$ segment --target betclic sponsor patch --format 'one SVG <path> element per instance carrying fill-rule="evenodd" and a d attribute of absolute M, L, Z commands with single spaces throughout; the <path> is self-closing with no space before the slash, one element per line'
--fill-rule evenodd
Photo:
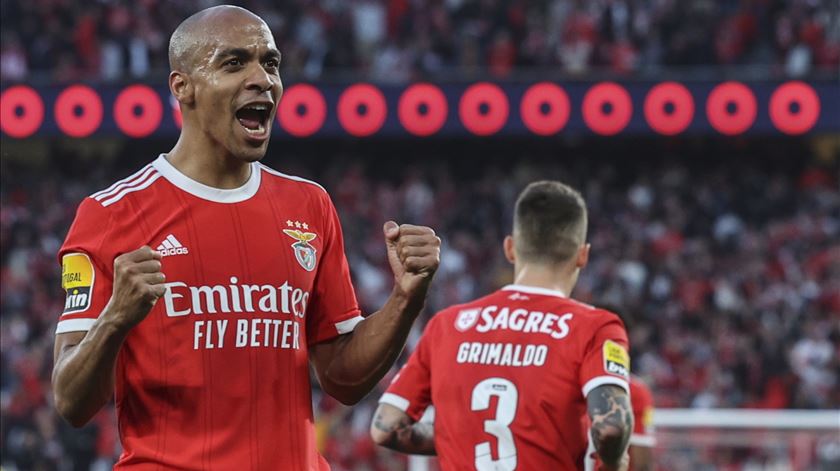
<path fill-rule="evenodd" d="M 628 352 L 619 344 L 611 340 L 606 340 L 603 345 L 603 355 L 605 372 L 621 376 L 629 379 L 630 364 Z"/>
<path fill-rule="evenodd" d="M 62 287 L 66 292 L 66 299 L 63 314 L 80 312 L 84 311 L 90 307 L 91 302 L 91 298 L 95 275 L 93 266 L 88 256 L 82 253 L 72 253 L 64 256 L 62 260 Z"/>

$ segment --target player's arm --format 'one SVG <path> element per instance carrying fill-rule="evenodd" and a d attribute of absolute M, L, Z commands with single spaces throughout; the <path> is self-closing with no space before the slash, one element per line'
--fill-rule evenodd
<path fill-rule="evenodd" d="M 380 403 L 374 415 L 370 430 L 372 438 L 376 444 L 400 452 L 412 454 L 432 455 L 436 454 L 434 440 L 433 423 L 416 422 L 403 411 L 392 405 L 385 403 Z"/>
<path fill-rule="evenodd" d="M 427 291 L 440 259 L 440 240 L 431 228 L 411 225 L 399 225 L 389 220 L 384 227 L 388 258 L 395 277 L 395 285 L 390 297 L 381 309 L 358 324 L 351 333 L 339 336 L 330 341 L 318 343 L 310 347 L 310 358 L 322 387 L 327 393 L 347 405 L 355 404 L 370 392 L 391 367 L 403 348 L 414 321 L 424 305 Z"/>
<path fill-rule="evenodd" d="M 587 396 L 588 413 L 592 423 L 591 428 L 591 436 L 598 454 L 603 464 L 601 469 L 605 471 L 622 470 L 627 469 L 627 447 L 633 428 L 633 415 L 628 394 L 623 388 L 612 384 L 606 384 L 593 389 Z"/>
<path fill-rule="evenodd" d="M 114 390 L 114 373 L 117 356 L 124 340 L 131 328 L 143 320 L 165 290 L 164 276 L 161 272 L 160 254 L 145 246 L 137 250 L 121 255 L 114 260 L 114 280 L 112 297 L 88 332 L 70 332 L 58 334 L 55 341 L 52 381 L 56 407 L 60 415 L 75 427 L 82 427 L 110 400 Z"/>

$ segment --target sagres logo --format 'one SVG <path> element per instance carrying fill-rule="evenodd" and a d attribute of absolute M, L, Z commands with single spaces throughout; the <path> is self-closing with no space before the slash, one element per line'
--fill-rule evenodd
<path fill-rule="evenodd" d="M 301 267 L 308 271 L 313 271 L 317 263 L 316 252 L 316 248 L 308 243 L 317 237 L 316 233 L 305 232 L 295 229 L 283 229 L 284 233 L 297 241 L 291 245 L 297 260 Z"/>
<path fill-rule="evenodd" d="M 466 309 L 459 312 L 456 318 L 455 325 L 456 329 L 462 332 L 466 331 L 474 325 L 478 319 L 481 309 L 479 308 L 474 308 L 470 309 Z"/>
<path fill-rule="evenodd" d="M 604 367 L 606 372 L 624 377 L 629 379 L 630 361 L 627 351 L 619 344 L 611 340 L 607 340 L 603 345 L 603 351 Z"/>
<path fill-rule="evenodd" d="M 169 234 L 156 249 L 156 250 L 160 252 L 163 257 L 177 255 L 184 255 L 189 253 L 188 248 L 184 246 L 175 238 L 173 234 Z"/>
<path fill-rule="evenodd" d="M 90 307 L 95 274 L 92 264 L 88 256 L 82 253 L 71 253 L 64 255 L 62 262 L 62 287 L 66 292 L 66 297 L 64 314 L 84 311 Z"/>

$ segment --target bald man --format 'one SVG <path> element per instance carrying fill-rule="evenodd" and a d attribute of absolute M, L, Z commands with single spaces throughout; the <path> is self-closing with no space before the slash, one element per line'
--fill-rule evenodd
<path fill-rule="evenodd" d="M 203 10 L 184 21 L 171 36 L 169 85 L 183 112 L 183 130 L 175 147 L 132 175 L 84 199 L 59 254 L 66 302 L 56 330 L 53 382 L 56 410 L 75 427 L 85 425 L 115 393 L 122 453 L 116 468 L 190 469 L 321 470 L 330 468 L 315 448 L 309 374 L 311 362 L 324 391 L 346 404 L 356 403 L 374 387 L 402 349 L 410 327 L 424 304 L 427 289 L 439 262 L 439 240 L 430 228 L 386 222 L 383 227 L 385 248 L 395 279 L 392 295 L 378 312 L 362 318 L 351 283 L 339 220 L 327 192 L 316 183 L 280 173 L 258 162 L 265 154 L 282 87 L 279 72 L 280 55 L 268 27 L 260 18 L 241 8 L 225 6 Z"/>

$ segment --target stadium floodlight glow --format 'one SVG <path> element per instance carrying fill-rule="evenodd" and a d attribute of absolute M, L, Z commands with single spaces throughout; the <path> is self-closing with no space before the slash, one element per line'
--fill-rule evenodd
<path fill-rule="evenodd" d="M 145 137 L 153 133 L 160 125 L 163 115 L 163 106 L 157 93 L 151 88 L 145 85 L 138 84 L 127 87 L 120 92 L 115 101 L 113 109 L 115 122 L 121 131 L 130 137 L 137 138 Z"/>
<path fill-rule="evenodd" d="M 296 137 L 307 137 L 319 131 L 325 122 L 327 111 L 326 101 L 320 91 L 314 86 L 307 84 L 296 84 L 285 90 L 278 106 L 277 119 L 283 130 Z"/>
<path fill-rule="evenodd" d="M 542 82 L 530 86 L 523 96 L 520 103 L 520 117 L 527 128 L 536 134 L 546 136 L 555 134 L 563 129 L 568 121 L 571 109 L 568 96 L 561 86 L 548 82 Z"/>
<path fill-rule="evenodd" d="M 43 101 L 37 91 L 26 85 L 16 85 L 5 90 L 0 97 L 0 129 L 10 137 L 23 138 L 30 136 L 39 129 L 44 119 L 44 106 Z"/>
<path fill-rule="evenodd" d="M 708 96 L 706 103 L 706 114 L 711 125 L 720 133 L 726 135 L 736 135 L 746 132 L 755 122 L 757 111 L 757 105 L 755 96 L 749 87 L 739 82 L 731 81 L 717 85 Z"/>
<path fill-rule="evenodd" d="M 61 131 L 72 137 L 80 138 L 89 136 L 97 130 L 102 123 L 103 113 L 103 106 L 100 96 L 91 88 L 84 85 L 72 85 L 63 90 L 56 99 L 54 110 L 54 114 L 56 122 Z"/>
<path fill-rule="evenodd" d="M 614 135 L 622 131 L 629 124 L 633 111 L 632 100 L 626 89 L 617 83 L 609 82 L 602 82 L 590 88 L 586 93 L 583 99 L 582 112 L 585 123 L 593 132 L 603 135 Z"/>
<path fill-rule="evenodd" d="M 373 85 L 362 83 L 349 86 L 339 97 L 337 108 L 339 122 L 346 131 L 354 136 L 363 137 L 376 133 L 383 125 L 387 116 L 387 105 L 383 93 Z"/>
<path fill-rule="evenodd" d="M 448 114 L 448 106 L 446 98 L 442 91 L 437 86 L 427 83 L 419 83 L 410 86 L 400 96 L 397 109 L 399 121 L 406 130 L 415 136 L 429 136 L 439 131 L 446 121 Z"/>
<path fill-rule="evenodd" d="M 671 136 L 683 132 L 692 122 L 695 110 L 694 100 L 688 89 L 683 85 L 676 82 L 663 82 L 652 87 L 644 99 L 644 115 L 649 126 L 658 133 Z"/>
<path fill-rule="evenodd" d="M 819 118 L 821 109 L 820 98 L 812 87 L 802 81 L 792 81 L 781 85 L 773 92 L 769 104 L 769 115 L 775 127 L 786 134 L 795 135 L 806 133 L 814 126 Z"/>

